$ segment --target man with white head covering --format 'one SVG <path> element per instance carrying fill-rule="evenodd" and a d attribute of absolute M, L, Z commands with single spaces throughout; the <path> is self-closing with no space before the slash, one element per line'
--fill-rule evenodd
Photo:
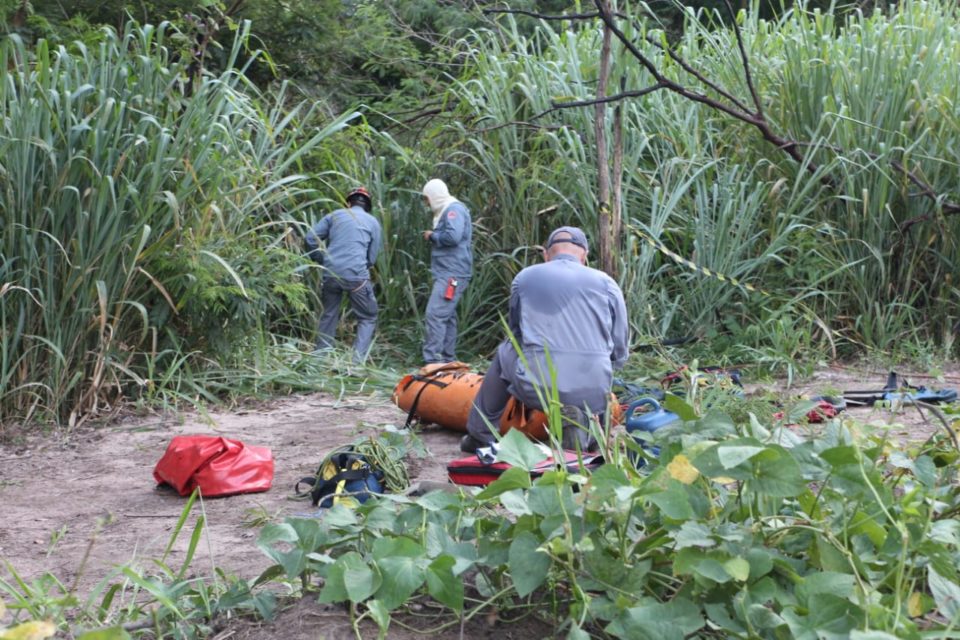
<path fill-rule="evenodd" d="M 509 302 L 509 328 L 520 349 L 520 355 L 509 338 L 501 343 L 484 378 L 467 421 L 467 434 L 461 441 L 461 450 L 470 453 L 493 442 L 505 407 L 511 394 L 528 407 L 544 410 L 555 389 L 564 416 L 563 447 L 572 449 L 578 440 L 584 450 L 593 444 L 584 427 L 588 416 L 605 413 L 610 395 L 613 371 L 622 367 L 628 358 L 628 320 L 623 294 L 617 283 L 607 274 L 586 266 L 588 243 L 582 229 L 564 226 L 551 232 L 544 250 L 544 263 L 526 267 L 513 280 Z"/>
<path fill-rule="evenodd" d="M 451 362 L 456 360 L 457 326 L 456 307 L 472 276 L 473 259 L 472 252 L 472 227 L 470 213 L 465 205 L 450 195 L 447 186 L 442 180 L 432 179 L 423 187 L 422 194 L 433 215 L 433 229 L 424 231 L 422 235 L 431 245 L 431 270 L 434 280 L 425 315 L 425 335 L 422 353 L 425 363 Z"/>

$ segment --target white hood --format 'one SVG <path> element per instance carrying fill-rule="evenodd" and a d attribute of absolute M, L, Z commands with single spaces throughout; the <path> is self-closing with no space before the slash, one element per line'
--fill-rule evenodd
<path fill-rule="evenodd" d="M 441 179 L 430 179 L 423 188 L 422 193 L 428 200 L 433 214 L 433 227 L 435 228 L 444 210 L 452 203 L 458 200 L 450 195 L 447 185 Z"/>

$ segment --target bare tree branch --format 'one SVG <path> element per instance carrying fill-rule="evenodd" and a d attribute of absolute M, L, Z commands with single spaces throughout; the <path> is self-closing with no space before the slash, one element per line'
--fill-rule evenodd
<path fill-rule="evenodd" d="M 664 47 L 652 37 L 648 36 L 646 39 L 649 43 L 659 49 L 667 55 L 685 71 L 744 111 L 748 112 L 749 108 L 736 97 L 715 83 L 708 79 L 695 69 L 674 51 L 668 48 Z"/>
<path fill-rule="evenodd" d="M 600 17 L 599 13 L 586 13 L 570 14 L 550 15 L 528 10 L 519 9 L 499 8 L 496 7 L 483 9 L 481 12 L 488 15 L 493 14 L 514 14 L 523 15 L 547 21 L 578 20 L 583 20 L 592 19 Z M 628 18 L 625 14 L 619 13 L 615 13 L 616 17 L 621 18 Z"/>
<path fill-rule="evenodd" d="M 640 97 L 661 89 L 668 88 L 660 83 L 638 90 L 626 91 L 613 95 L 592 99 L 564 102 L 552 102 L 552 108 L 542 113 L 537 115 L 534 119 L 538 118 L 548 113 L 561 109 L 588 106 L 618 102 L 630 98 Z"/>
<path fill-rule="evenodd" d="M 624 147 L 623 124 L 623 114 L 622 103 L 618 103 L 614 109 L 613 126 L 613 133 L 614 137 L 613 144 L 611 199 L 611 234 L 616 246 L 621 235 L 622 223 L 623 197 L 622 189 L 623 177 L 623 159 Z M 624 90 L 625 78 L 621 76 L 619 89 Z M 613 265 L 615 270 L 617 265 Z"/>
<path fill-rule="evenodd" d="M 781 149 L 797 162 L 808 169 L 812 173 L 816 173 L 819 168 L 817 164 L 804 158 L 796 142 L 782 137 L 776 134 L 762 115 L 734 106 L 730 106 L 701 93 L 694 91 L 663 76 L 652 62 L 623 32 L 616 23 L 613 16 L 605 12 L 600 0 L 595 0 L 601 18 L 625 47 L 658 82 L 664 84 L 665 88 L 692 101 L 701 103 L 757 128 L 765 139 Z M 820 181 L 832 186 L 832 180 L 825 175 Z M 738 29 L 735 23 L 733 28 Z"/>
<path fill-rule="evenodd" d="M 234 0 L 230 7 L 224 11 L 224 16 L 231 17 L 235 15 L 244 5 L 246 0 Z"/>
<path fill-rule="evenodd" d="M 763 112 L 762 103 L 756 90 L 752 78 L 752 74 L 750 69 L 749 58 L 746 52 L 741 32 L 737 23 L 737 17 L 729 0 L 724 0 L 724 4 L 731 19 L 739 49 L 746 82 L 756 108 L 756 113 L 759 118 L 765 121 L 766 120 Z"/>
<path fill-rule="evenodd" d="M 563 125 L 540 125 L 532 122 L 520 121 L 512 121 L 489 127 L 471 129 L 472 132 L 477 133 L 485 133 L 497 130 L 505 127 L 512 126 L 523 127 L 532 129 L 553 130 L 558 130 L 563 129 Z"/>
<path fill-rule="evenodd" d="M 611 64 L 612 35 L 609 28 L 604 26 L 594 108 L 594 134 L 596 149 L 597 171 L 597 192 L 599 208 L 598 215 L 598 251 L 601 270 L 614 278 L 613 265 L 614 261 L 613 250 L 614 239 L 611 233 L 610 198 L 610 172 L 606 132 L 606 106 L 602 101 L 606 98 Z M 610 0 L 597 0 L 597 6 L 608 13 L 612 10 Z"/>
<path fill-rule="evenodd" d="M 667 55 L 688 74 L 727 102 L 717 99 L 674 81 L 662 74 L 655 63 L 635 45 L 618 26 L 616 19 L 626 19 L 623 14 L 612 11 L 604 0 L 593 0 L 598 12 L 552 16 L 530 11 L 501 8 L 485 9 L 483 13 L 514 13 L 547 20 L 582 20 L 599 18 L 624 47 L 654 79 L 654 83 L 642 89 L 621 92 L 610 96 L 600 95 L 595 99 L 564 102 L 553 102 L 551 108 L 530 118 L 536 120 L 559 109 L 601 105 L 639 97 L 664 89 L 723 113 L 757 129 L 763 138 L 812 174 L 818 173 L 820 166 L 801 151 L 807 147 L 822 147 L 842 156 L 848 152 L 835 146 L 787 138 L 774 131 L 764 112 L 762 101 L 756 88 L 741 30 L 736 19 L 736 14 L 730 0 L 723 0 L 726 10 L 731 19 L 745 80 L 753 105 L 753 109 L 729 91 L 707 78 L 674 51 L 647 36 L 646 41 Z M 919 195 L 928 199 L 945 215 L 960 215 L 960 203 L 947 200 L 927 182 L 897 160 L 886 159 L 890 166 L 917 187 Z M 900 226 L 901 233 L 906 234 L 914 225 L 933 219 L 933 213 L 927 213 L 904 221 Z M 818 179 L 826 186 L 838 188 L 832 176 L 824 175 Z M 858 150 L 871 159 L 880 160 L 880 156 L 864 150 Z"/>

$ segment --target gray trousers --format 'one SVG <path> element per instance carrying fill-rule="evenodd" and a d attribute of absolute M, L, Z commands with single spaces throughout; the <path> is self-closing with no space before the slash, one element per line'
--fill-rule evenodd
<path fill-rule="evenodd" d="M 458 335 L 457 313 L 456 308 L 458 303 L 467 287 L 469 279 L 458 279 L 458 285 L 455 290 L 453 300 L 448 300 L 444 297 L 447 287 L 447 279 L 436 279 L 433 284 L 425 315 L 425 333 L 422 354 L 424 363 L 451 362 L 456 360 L 456 346 Z"/>
<path fill-rule="evenodd" d="M 323 309 L 318 326 L 317 349 L 333 347 L 334 338 L 341 314 L 341 302 L 344 295 L 349 296 L 350 308 L 357 320 L 356 335 L 354 345 L 354 360 L 359 362 L 365 359 L 372 343 L 378 314 L 378 306 L 370 280 L 358 281 L 346 281 L 331 277 L 325 277 L 322 284 L 321 299 Z"/>
<path fill-rule="evenodd" d="M 497 439 L 495 434 L 499 433 L 500 420 L 510 397 L 517 396 L 527 407 L 543 410 L 539 399 L 521 398 L 514 391 L 517 386 L 513 382 L 519 358 L 510 340 L 504 340 L 499 346 L 484 377 L 467 420 L 467 433 L 476 440 L 488 445 Z M 563 425 L 562 446 L 566 449 L 574 449 L 577 441 L 583 451 L 592 449 L 596 444 L 586 428 L 591 417 L 583 408 L 572 405 L 564 405 L 561 410 Z M 548 391 L 544 390 L 544 396 L 549 397 Z M 599 424 L 603 424 L 602 415 Z"/>

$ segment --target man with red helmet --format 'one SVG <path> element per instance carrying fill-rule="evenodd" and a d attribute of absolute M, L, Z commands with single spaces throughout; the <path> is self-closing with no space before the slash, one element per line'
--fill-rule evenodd
<path fill-rule="evenodd" d="M 335 210 L 322 218 L 306 235 L 305 241 L 309 257 L 323 266 L 321 300 L 323 308 L 318 327 L 317 350 L 331 348 L 340 316 L 341 301 L 345 295 L 349 297 L 351 310 L 358 320 L 354 346 L 354 360 L 361 363 L 369 352 L 376 326 L 378 307 L 370 277 L 370 271 L 382 247 L 382 230 L 379 221 L 369 213 L 372 209 L 372 200 L 368 191 L 362 185 L 346 195 L 347 208 Z"/>

